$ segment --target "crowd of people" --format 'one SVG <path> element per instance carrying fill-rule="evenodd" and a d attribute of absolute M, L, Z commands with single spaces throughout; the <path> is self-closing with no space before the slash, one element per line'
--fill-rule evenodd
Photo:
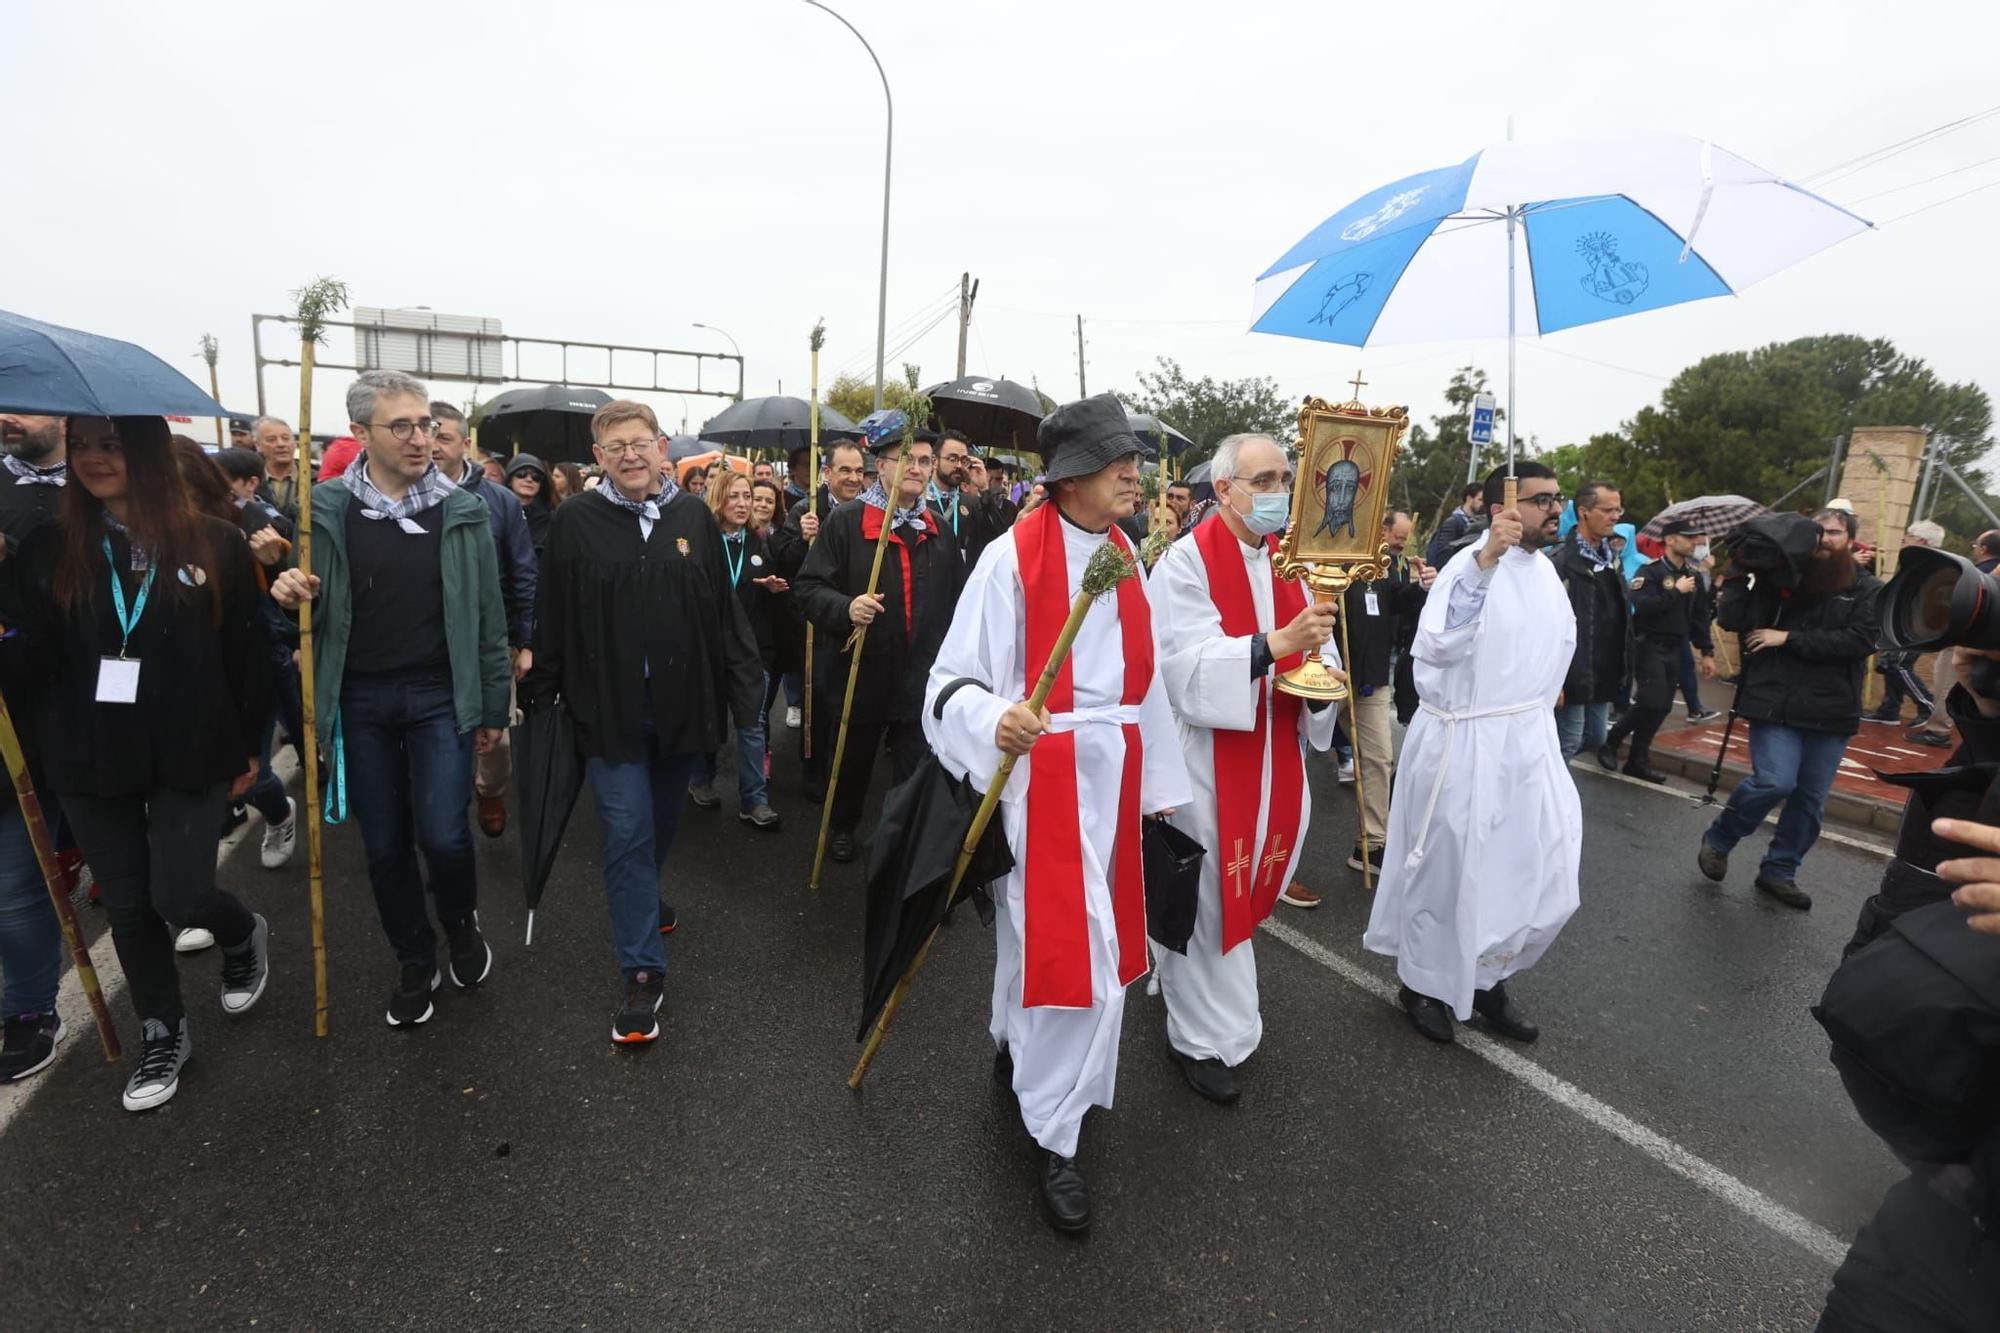
<path fill-rule="evenodd" d="M 1085 1111 L 1112 1103 L 1125 987 L 1157 966 L 1169 1043 L 1192 1090 L 1219 1103 L 1240 1097 L 1237 1071 L 1262 1040 L 1253 935 L 1277 902 L 1308 911 L 1323 900 L 1297 877 L 1311 817 L 1311 754 L 1333 750 L 1363 790 L 1349 865 L 1378 883 L 1364 945 L 1397 958 L 1403 1007 L 1418 1034 L 1444 1043 L 1469 1019 L 1518 1042 L 1539 1034 L 1506 986 L 1549 948 L 1576 907 L 1583 816 L 1568 761 L 1579 753 L 1653 783 L 1651 747 L 1680 690 L 1698 720 L 1721 626 L 1744 645 L 1733 709 L 1748 722 L 1753 769 L 1703 836 L 1695 861 L 1720 881 L 1736 846 L 1784 805 L 1754 883 L 1777 903 L 1811 906 L 1797 879 L 1847 740 L 1862 725 L 1862 668 L 1877 640 L 1875 580 L 1855 562 L 1851 508 L 1823 509 L 1817 550 L 1796 589 L 1715 576 L 1704 533 L 1669 521 L 1658 559 L 1641 559 L 1615 482 L 1589 481 L 1570 504 L 1550 469 L 1530 459 L 1467 488 L 1419 558 L 1408 513 L 1384 515 L 1379 572 L 1344 593 L 1348 660 L 1331 643 L 1337 609 L 1278 572 L 1295 466 L 1282 442 L 1258 433 L 1218 441 L 1205 496 L 1176 481 L 1144 503 L 1140 443 L 1110 394 L 1055 408 L 1040 425 L 1041 474 L 1014 484 L 972 438 L 880 411 L 816 459 L 669 461 L 658 419 L 642 402 L 611 401 L 591 419 L 593 466 L 479 456 L 465 414 L 402 373 L 368 371 L 347 391 L 350 435 L 329 446 L 311 491 L 312 572 L 293 560 L 303 495 L 299 443 L 283 420 L 257 419 L 242 444 L 209 454 L 157 418 L 1 418 L 0 685 L 21 719 L 46 813 L 94 876 L 143 1032 L 123 1103 L 138 1112 L 171 1099 L 192 1046 L 178 957 L 216 947 L 225 1016 L 253 1010 L 270 978 L 267 922 L 215 879 L 215 842 L 249 807 L 261 815 L 266 868 L 293 862 L 299 812 L 273 765 L 279 745 L 303 745 L 297 609 L 311 601 L 315 723 L 331 822 L 353 817 L 394 973 L 385 1020 L 414 1028 L 434 1017 L 433 993 L 491 980 L 473 838 L 507 830 L 510 727 L 557 709 L 574 737 L 603 834 L 602 874 L 621 989 L 609 1035 L 625 1046 L 657 1040 L 674 911 L 661 888 L 685 806 L 716 810 L 723 755 L 733 749 L 738 819 L 751 833 L 779 829 L 789 795 L 828 806 L 827 855 L 850 863 L 871 840 L 864 816 L 880 754 L 899 784 L 929 755 L 981 789 L 1016 755 L 999 816 L 1015 867 L 995 886 L 994 1070 L 1046 1157 L 1042 1199 L 1059 1230 L 1088 1226 L 1092 1198 L 1076 1159 Z M 61 942 L 18 807 L 0 802 L 0 953 L 6 1030 L 0 1082 L 31 1076 L 54 1058 Z M 1166 820 L 1206 849 L 1186 948 L 1149 948 L 1139 846 L 1149 820 Z M 1043 710 L 1023 702 L 1051 659 L 1086 567 L 1109 545 L 1135 570 L 1086 615 Z M 1316 650 L 1346 679 L 1352 703 L 1339 709 L 1277 689 L 1276 678 Z M 1919 730 L 1951 726 L 1905 662 L 1885 668 L 1922 710 Z"/>

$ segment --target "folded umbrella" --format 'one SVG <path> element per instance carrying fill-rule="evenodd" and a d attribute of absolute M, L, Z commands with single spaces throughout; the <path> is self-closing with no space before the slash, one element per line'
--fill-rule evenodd
<path fill-rule="evenodd" d="M 59 416 L 223 416 L 227 413 L 213 398 L 168 364 L 137 345 L 0 311 L 0 411 Z"/>
<path fill-rule="evenodd" d="M 526 943 L 531 944 L 535 916 L 584 780 L 584 762 L 577 749 L 573 716 L 558 698 L 530 706 L 524 702 L 524 719 L 510 730 L 519 808 L 520 855 L 528 916 Z"/>
<path fill-rule="evenodd" d="M 1739 495 L 1712 495 L 1693 498 L 1673 504 L 1658 512 L 1639 531 L 1639 536 L 1651 540 L 1661 539 L 1666 522 L 1677 520 L 1692 524 L 1697 534 L 1708 537 L 1720 537 L 1750 519 L 1762 517 L 1771 512 L 1766 506 Z"/>

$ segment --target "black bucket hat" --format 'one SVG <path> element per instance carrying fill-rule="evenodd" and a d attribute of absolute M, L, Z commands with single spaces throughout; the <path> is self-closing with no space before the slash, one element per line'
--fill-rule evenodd
<path fill-rule="evenodd" d="M 1122 403 L 1112 394 L 1106 393 L 1059 406 L 1042 419 L 1038 429 L 1038 448 L 1044 460 L 1044 479 L 1048 482 L 1091 475 L 1130 455 L 1148 456 L 1149 452 L 1131 428 Z"/>

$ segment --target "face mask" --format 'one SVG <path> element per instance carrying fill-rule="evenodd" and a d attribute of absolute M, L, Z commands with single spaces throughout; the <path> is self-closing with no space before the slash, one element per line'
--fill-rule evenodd
<path fill-rule="evenodd" d="M 1264 536 L 1281 532 L 1288 522 L 1291 500 L 1289 495 L 1281 492 L 1277 493 L 1251 495 L 1252 508 L 1247 515 L 1237 511 L 1245 526 L 1253 535 Z"/>
<path fill-rule="evenodd" d="M 1702 561 L 1707 559 L 1710 554 L 1710 549 L 1709 544 L 1704 542 L 1695 546 L 1692 553 L 1693 560 Z"/>

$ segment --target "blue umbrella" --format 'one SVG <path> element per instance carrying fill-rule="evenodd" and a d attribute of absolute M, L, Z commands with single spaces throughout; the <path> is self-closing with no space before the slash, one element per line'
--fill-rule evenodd
<path fill-rule="evenodd" d="M 1412 175 L 1365 194 L 1326 220 L 1271 265 L 1258 279 L 1253 330 L 1357 346 L 1507 335 L 1509 345 L 1508 460 L 1513 462 L 1515 336 L 1521 331 L 1542 334 L 1681 303 L 1730 294 L 1872 225 L 1860 217 L 1701 139 L 1653 132 L 1633 132 L 1553 142 L 1509 142 L 1486 149 L 1461 163 Z"/>
<path fill-rule="evenodd" d="M 134 415 L 225 416 L 227 412 L 190 380 L 157 357 L 134 344 L 59 326 L 0 311 L 0 411 L 53 415 L 121 416 Z"/>

